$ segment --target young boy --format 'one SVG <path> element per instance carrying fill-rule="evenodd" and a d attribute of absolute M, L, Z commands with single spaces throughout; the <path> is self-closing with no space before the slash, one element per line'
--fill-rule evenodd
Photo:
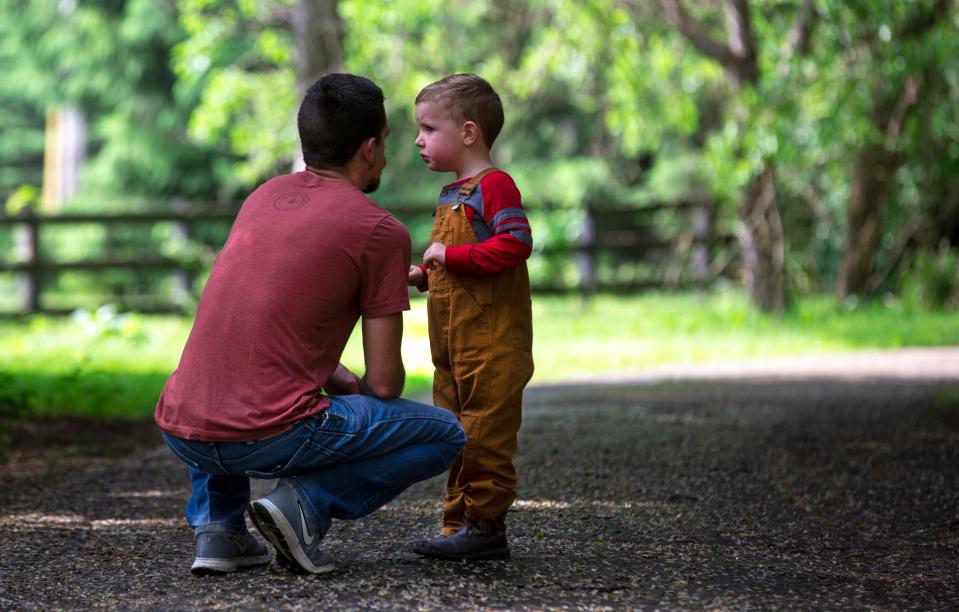
<path fill-rule="evenodd" d="M 522 393 L 533 372 L 531 302 L 526 260 L 531 252 L 532 236 L 519 191 L 509 174 L 492 167 L 490 150 L 505 120 L 500 98 L 486 80 L 471 74 L 454 74 L 424 88 L 416 98 L 415 117 L 420 131 L 415 143 L 425 164 L 435 172 L 455 172 L 456 181 L 442 188 L 428 249 L 424 252 L 423 265 L 410 267 L 409 283 L 428 293 L 428 325 L 434 370 L 433 403 L 456 413 L 469 441 L 449 474 L 442 529 L 437 540 L 417 542 L 412 550 L 427 557 L 452 560 L 509 559 L 504 517 L 516 496 L 516 473 L 512 462 L 521 421 Z"/>

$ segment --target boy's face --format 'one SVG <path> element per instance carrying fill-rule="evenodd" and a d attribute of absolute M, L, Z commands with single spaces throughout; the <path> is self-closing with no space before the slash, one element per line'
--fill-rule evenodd
<path fill-rule="evenodd" d="M 415 144 L 420 150 L 420 156 L 430 169 L 437 172 L 457 172 L 461 163 L 465 149 L 462 126 L 450 117 L 446 110 L 441 105 L 428 101 L 424 101 L 415 106 L 415 120 L 420 129 Z"/>

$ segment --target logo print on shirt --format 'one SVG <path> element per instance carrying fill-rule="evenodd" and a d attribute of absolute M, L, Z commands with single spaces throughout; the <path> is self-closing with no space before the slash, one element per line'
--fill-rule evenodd
<path fill-rule="evenodd" d="M 308 528 L 306 518 L 303 509 L 299 502 L 297 502 L 297 506 L 298 506 L 301 524 L 301 528 L 304 535 L 304 543 L 309 547 L 313 542 L 315 538 Z"/>
<path fill-rule="evenodd" d="M 282 195 L 274 201 L 273 207 L 280 211 L 291 211 L 304 207 L 309 201 L 309 196 L 303 193 L 291 192 Z"/>

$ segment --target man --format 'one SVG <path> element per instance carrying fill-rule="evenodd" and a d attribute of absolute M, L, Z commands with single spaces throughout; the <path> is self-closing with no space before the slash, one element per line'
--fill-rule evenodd
<path fill-rule="evenodd" d="M 202 294 L 195 322 L 178 366 L 160 394 L 155 417 L 171 450 L 188 465 L 193 489 L 184 514 L 196 533 L 195 574 L 225 573 L 270 562 L 268 548 L 246 531 L 245 508 L 260 533 L 275 546 L 278 562 L 298 572 L 325 573 L 335 566 L 320 544 L 333 519 L 355 519 L 371 513 L 413 483 L 448 470 L 466 441 L 452 412 L 399 398 L 406 377 L 400 352 L 403 310 L 408 310 L 407 275 L 411 257 L 410 233 L 393 217 L 362 194 L 376 190 L 385 162 L 385 140 L 389 132 L 381 89 L 363 77 L 334 73 L 320 79 L 308 90 L 298 113 L 298 127 L 307 170 L 267 180 L 245 200 Z M 361 318 L 366 372 L 360 378 L 337 362 L 356 323 Z M 279 479 L 276 488 L 264 498 L 250 502 L 250 478 Z"/>

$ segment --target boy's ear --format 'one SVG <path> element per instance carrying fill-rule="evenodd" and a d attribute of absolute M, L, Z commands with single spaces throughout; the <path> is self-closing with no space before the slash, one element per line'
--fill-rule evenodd
<path fill-rule="evenodd" d="M 462 131 L 464 145 L 471 146 L 481 138 L 481 131 L 478 125 L 472 121 L 467 121 L 463 124 Z"/>

